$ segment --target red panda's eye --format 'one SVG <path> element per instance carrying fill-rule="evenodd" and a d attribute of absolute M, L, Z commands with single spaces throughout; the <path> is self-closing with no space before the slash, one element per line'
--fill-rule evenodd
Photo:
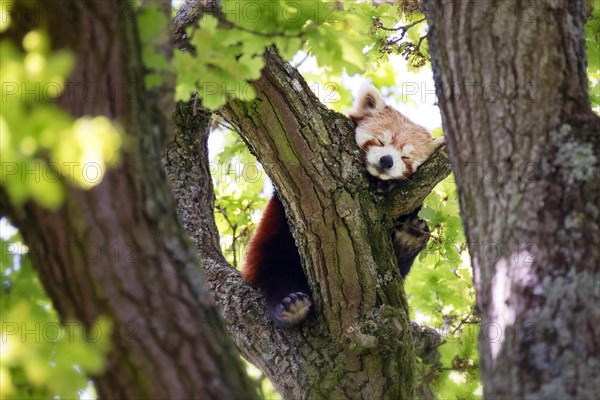
<path fill-rule="evenodd" d="M 384 143 L 379 139 L 377 139 L 378 142 L 380 146 L 384 146 Z"/>
<path fill-rule="evenodd" d="M 404 160 L 410 160 L 410 157 L 406 156 L 405 156 L 400 157 Z"/>

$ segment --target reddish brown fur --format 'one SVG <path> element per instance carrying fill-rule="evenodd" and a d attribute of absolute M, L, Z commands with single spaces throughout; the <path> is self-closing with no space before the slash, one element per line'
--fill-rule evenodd
<path fill-rule="evenodd" d="M 275 193 L 269 201 L 263 213 L 262 219 L 249 245 L 245 264 L 241 272 L 243 277 L 252 285 L 259 288 L 266 302 L 268 315 L 281 327 L 289 327 L 297 324 L 306 318 L 311 305 L 309 288 L 301 266 L 300 257 L 287 221 L 283 205 Z"/>
<path fill-rule="evenodd" d="M 263 261 L 265 243 L 269 243 L 278 235 L 280 235 L 283 229 L 288 230 L 287 222 L 284 214 L 279 211 L 276 196 L 272 196 L 264 209 L 261 221 L 260 221 L 249 244 L 245 262 L 242 268 L 241 273 L 245 280 L 254 286 L 258 286 L 258 281 L 260 277 L 260 266 Z"/>

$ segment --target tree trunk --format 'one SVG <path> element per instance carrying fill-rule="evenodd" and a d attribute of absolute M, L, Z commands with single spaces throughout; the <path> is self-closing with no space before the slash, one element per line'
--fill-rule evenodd
<path fill-rule="evenodd" d="M 441 151 L 414 175 L 412 186 L 404 186 L 382 201 L 370 193 L 354 139 L 354 130 L 347 118 L 324 107 L 312 93 L 299 73 L 270 49 L 265 55 L 266 64 L 261 78 L 252 84 L 258 95 L 252 103 L 230 100 L 221 113 L 244 138 L 273 181 L 285 205 L 311 286 L 315 308 L 314 317 L 302 328 L 282 332 L 266 319 L 262 300 L 224 260 L 219 251 L 202 251 L 209 242 L 214 250 L 218 235 L 212 221 L 208 226 L 199 223 L 212 213 L 213 196 L 206 155 L 207 130 L 188 116 L 200 112 L 191 104 L 178 104 L 175 141 L 168 147 L 165 162 L 179 205 L 179 215 L 206 260 L 207 278 L 217 301 L 223 308 L 229 331 L 244 356 L 266 373 L 285 398 L 413 398 L 415 352 L 412 339 L 414 332 L 419 350 L 425 352 L 435 345 L 430 331 L 422 332 L 409 323 L 407 306 L 390 241 L 391 217 L 411 212 L 450 170 L 445 155 Z M 198 3 L 191 1 L 182 6 L 175 21 L 176 41 L 180 47 L 187 48 L 182 37 L 183 28 L 199 18 Z"/>
<path fill-rule="evenodd" d="M 127 133 L 127 144 L 120 167 L 108 171 L 102 183 L 87 192 L 65 184 L 66 200 L 58 211 L 48 211 L 30 202 L 21 207 L 9 204 L 4 190 L 0 188 L 0 212 L 19 228 L 31 250 L 30 254 L 43 284 L 62 320 L 78 320 L 89 326 L 101 316 L 108 316 L 114 323 L 113 346 L 105 373 L 93 379 L 102 398 L 213 398 L 257 398 L 256 388 L 246 375 L 244 367 L 228 337 L 214 335 L 222 330 L 218 313 L 204 284 L 195 250 L 177 221 L 174 203 L 160 161 L 161 140 L 165 137 L 164 122 L 146 99 L 135 18 L 129 1 L 108 1 L 89 3 L 65 1 L 55 2 L 16 3 L 11 31 L 16 36 L 36 26 L 41 16 L 53 16 L 51 20 L 41 22 L 48 29 L 53 47 L 70 49 L 76 55 L 76 66 L 67 84 L 82 88 L 97 88 L 100 94 L 91 102 L 84 91 L 71 91 L 60 99 L 59 104 L 74 116 L 103 115 L 121 124 Z"/>
<path fill-rule="evenodd" d="M 596 398 L 600 392 L 598 376 L 600 324 L 598 309 L 600 256 L 598 156 L 600 152 L 600 121 L 591 111 L 588 99 L 583 24 L 583 1 L 504 2 L 500 1 L 439 3 L 429 0 L 423 4 L 430 28 L 429 39 L 436 86 L 450 158 L 456 177 L 464 227 L 473 264 L 478 308 L 482 318 L 480 347 L 484 395 L 489 398 Z"/>

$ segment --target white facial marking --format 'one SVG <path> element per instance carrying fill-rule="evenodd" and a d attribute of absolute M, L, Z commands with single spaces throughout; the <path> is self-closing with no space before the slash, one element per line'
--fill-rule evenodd
<path fill-rule="evenodd" d="M 373 146 L 368 149 L 366 156 L 367 171 L 372 175 L 380 179 L 384 180 L 397 179 L 402 178 L 407 171 L 406 165 L 402 159 L 402 155 L 397 148 L 391 145 L 387 145 L 382 147 Z M 382 169 L 380 166 L 380 159 L 385 156 L 390 156 L 393 161 L 393 166 L 388 169 Z"/>
<path fill-rule="evenodd" d="M 363 146 L 364 143 L 373 138 L 370 134 L 369 131 L 359 126 L 359 127 L 356 128 L 356 133 L 355 138 L 356 142 L 359 147 Z"/>

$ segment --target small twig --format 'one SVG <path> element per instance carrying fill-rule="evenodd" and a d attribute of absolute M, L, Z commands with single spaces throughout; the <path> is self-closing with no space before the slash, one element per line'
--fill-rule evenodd
<path fill-rule="evenodd" d="M 458 325 L 452 332 L 452 334 L 454 334 L 464 325 L 473 324 L 473 323 L 468 321 L 469 319 L 472 315 L 472 313 L 467 313 L 466 317 L 465 317 L 460 321 Z"/>
<path fill-rule="evenodd" d="M 415 51 L 418 51 L 420 55 L 420 47 L 422 43 L 422 42 L 426 37 L 427 39 L 428 33 L 426 33 L 426 34 L 420 37 L 415 48 Z"/>
<path fill-rule="evenodd" d="M 236 234 L 237 228 L 237 224 L 233 224 L 228 217 L 226 210 L 222 207 L 221 206 L 217 206 L 216 208 L 223 217 L 229 226 L 232 231 L 232 242 L 231 247 L 233 254 L 233 261 L 232 266 L 237 269 L 236 243 L 237 239 Z"/>
<path fill-rule="evenodd" d="M 308 59 L 310 54 L 307 51 L 305 55 L 297 64 L 296 63 L 293 67 L 297 69 Z"/>
<path fill-rule="evenodd" d="M 402 32 L 402 37 L 405 35 L 408 30 L 409 29 L 422 22 L 426 21 L 426 18 L 421 18 L 423 19 L 418 20 L 406 25 L 395 28 L 388 28 L 386 27 L 380 22 L 377 23 L 377 28 L 382 29 L 388 31 L 397 31 Z"/>

